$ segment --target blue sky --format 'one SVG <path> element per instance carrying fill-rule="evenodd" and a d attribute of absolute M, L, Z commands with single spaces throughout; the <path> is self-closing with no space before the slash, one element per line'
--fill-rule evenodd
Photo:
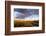
<path fill-rule="evenodd" d="M 38 21 L 39 17 L 39 9 L 25 9 L 18 8 L 14 9 L 14 17 L 16 17 L 16 19 L 37 19 Z"/>

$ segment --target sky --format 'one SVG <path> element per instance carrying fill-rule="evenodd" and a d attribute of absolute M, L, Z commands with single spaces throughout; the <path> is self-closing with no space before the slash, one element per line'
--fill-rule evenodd
<path fill-rule="evenodd" d="M 39 9 L 26 9 L 18 8 L 14 8 L 14 17 L 17 19 L 21 19 L 32 20 L 39 20 Z"/>

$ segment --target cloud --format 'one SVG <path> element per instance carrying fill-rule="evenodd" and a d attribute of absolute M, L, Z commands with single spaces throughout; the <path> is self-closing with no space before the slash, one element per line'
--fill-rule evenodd
<path fill-rule="evenodd" d="M 33 20 L 38 20 L 39 18 L 39 10 L 37 9 L 14 9 L 14 17 L 16 17 L 18 19 L 22 19 Z"/>

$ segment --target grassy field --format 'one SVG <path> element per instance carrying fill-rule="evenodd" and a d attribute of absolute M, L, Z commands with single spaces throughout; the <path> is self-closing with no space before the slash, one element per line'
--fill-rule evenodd
<path fill-rule="evenodd" d="M 39 26 L 39 21 L 37 21 L 39 20 L 35 21 L 25 20 L 27 21 L 23 20 L 14 20 L 14 27 L 28 27 Z"/>

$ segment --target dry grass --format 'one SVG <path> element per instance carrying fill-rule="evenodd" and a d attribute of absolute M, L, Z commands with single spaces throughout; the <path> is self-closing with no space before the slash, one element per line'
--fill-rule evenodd
<path fill-rule="evenodd" d="M 24 20 L 14 20 L 14 27 L 27 27 L 38 26 L 39 25 L 39 21 L 38 20 L 36 21 Z"/>

